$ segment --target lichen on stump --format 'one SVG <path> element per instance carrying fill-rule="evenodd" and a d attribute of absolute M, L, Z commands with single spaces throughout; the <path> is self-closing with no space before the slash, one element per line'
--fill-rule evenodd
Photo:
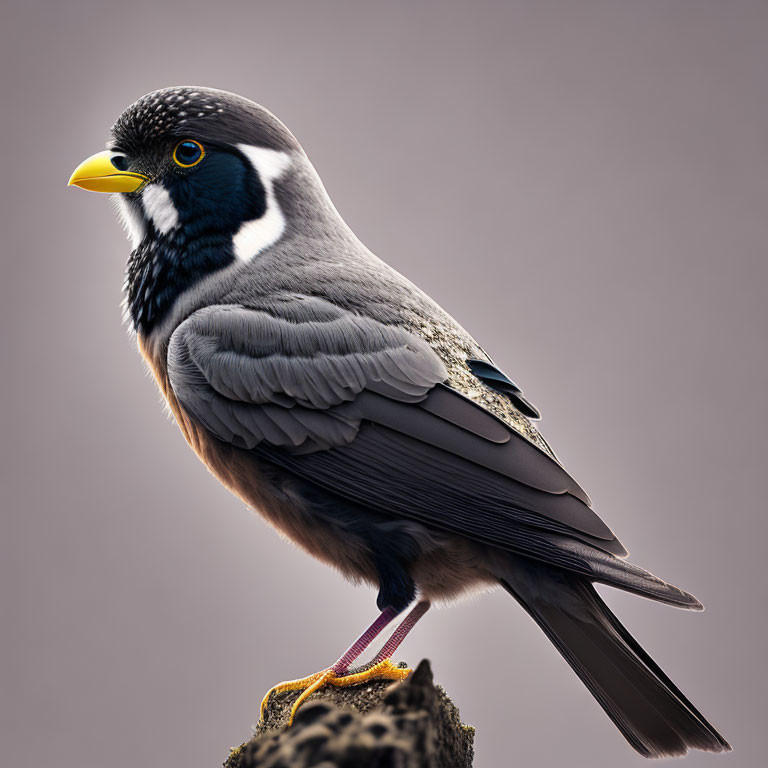
<path fill-rule="evenodd" d="M 291 707 L 300 692 L 288 692 L 272 695 L 266 709 L 264 721 L 257 726 L 254 738 L 233 750 L 225 763 L 225 768 L 355 768 L 472 768 L 474 728 L 461 724 L 458 710 L 442 689 L 434 685 L 429 661 L 423 660 L 412 674 L 403 682 L 375 681 L 348 688 L 327 687 L 314 694 L 299 710 L 291 727 L 286 726 Z"/>

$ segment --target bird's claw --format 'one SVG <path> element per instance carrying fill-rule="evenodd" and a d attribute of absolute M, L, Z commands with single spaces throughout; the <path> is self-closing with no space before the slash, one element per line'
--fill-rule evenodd
<path fill-rule="evenodd" d="M 311 694 L 326 686 L 345 687 L 362 684 L 374 679 L 397 680 L 403 679 L 411 673 L 412 669 L 396 666 L 391 659 L 387 658 L 357 672 L 338 674 L 331 668 L 327 669 L 304 678 L 280 683 L 272 687 L 263 698 L 260 707 L 260 722 L 263 723 L 268 702 L 273 694 L 288 691 L 303 690 L 292 706 L 287 725 L 292 725 L 295 716 L 299 708 Z"/>

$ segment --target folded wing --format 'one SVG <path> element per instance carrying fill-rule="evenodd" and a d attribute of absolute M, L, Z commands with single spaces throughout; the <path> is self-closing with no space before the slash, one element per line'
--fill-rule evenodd
<path fill-rule="evenodd" d="M 670 603 L 696 609 L 695 598 L 619 558 L 627 553 L 610 530 L 591 509 L 589 499 L 561 465 L 489 412 L 443 384 L 448 374 L 438 354 L 422 339 L 397 326 L 386 325 L 315 297 L 284 296 L 257 307 L 216 306 L 197 311 L 175 330 L 169 346 L 168 369 L 171 385 L 182 408 L 219 439 L 249 451 L 335 494 L 386 515 L 408 519 L 548 563 Z"/>

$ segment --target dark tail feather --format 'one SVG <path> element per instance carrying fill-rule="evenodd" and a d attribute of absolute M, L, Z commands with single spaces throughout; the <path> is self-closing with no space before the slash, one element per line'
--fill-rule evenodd
<path fill-rule="evenodd" d="M 672 682 L 609 610 L 588 580 L 531 563 L 516 561 L 505 578 L 499 579 L 506 590 L 516 598 L 548 636 L 632 746 L 645 757 L 683 756 L 689 748 L 717 752 L 731 750 L 730 746 Z"/>

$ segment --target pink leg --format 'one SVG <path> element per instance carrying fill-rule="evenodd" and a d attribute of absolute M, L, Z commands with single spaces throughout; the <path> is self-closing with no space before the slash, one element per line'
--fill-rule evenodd
<path fill-rule="evenodd" d="M 331 668 L 302 679 L 281 683 L 269 690 L 261 703 L 261 718 L 262 722 L 271 695 L 276 692 L 303 690 L 292 706 L 288 724 L 290 725 L 299 706 L 313 693 L 326 685 L 341 687 L 358 684 L 370 679 L 401 680 L 408 676 L 410 670 L 397 668 L 389 659 L 409 632 L 430 606 L 429 600 L 421 600 L 411 611 L 394 631 L 372 662 L 363 666 L 359 671 L 350 672 L 351 665 L 380 633 L 398 614 L 393 608 L 386 608 L 373 623 L 338 660 Z"/>
<path fill-rule="evenodd" d="M 410 631 L 430 607 L 430 601 L 426 600 L 421 600 L 416 605 L 399 625 L 378 653 L 372 662 L 374 664 L 391 657 Z"/>
<path fill-rule="evenodd" d="M 393 609 L 388 607 L 383 610 L 379 616 L 371 625 L 350 647 L 338 660 L 331 668 L 334 674 L 341 675 L 347 672 L 352 662 L 356 660 L 361 654 L 390 622 L 397 616 L 397 612 Z"/>

